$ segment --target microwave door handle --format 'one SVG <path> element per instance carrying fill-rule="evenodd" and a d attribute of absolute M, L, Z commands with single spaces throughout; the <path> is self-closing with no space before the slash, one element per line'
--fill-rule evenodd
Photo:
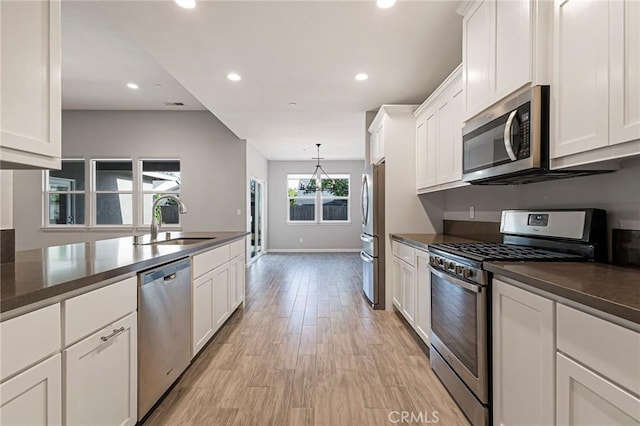
<path fill-rule="evenodd" d="M 503 140 L 506 151 L 509 157 L 512 161 L 516 161 L 517 157 L 513 149 L 513 145 L 511 139 L 511 128 L 513 124 L 513 120 L 514 120 L 518 112 L 519 111 L 515 110 L 511 112 L 511 113 L 506 123 L 504 131 L 504 136 Z"/>

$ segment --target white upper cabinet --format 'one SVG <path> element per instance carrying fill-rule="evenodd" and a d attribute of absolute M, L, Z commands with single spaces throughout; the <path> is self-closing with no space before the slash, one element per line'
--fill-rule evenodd
<path fill-rule="evenodd" d="M 1 102 L 0 117 L 1 134 L 0 157 L 0 167 L 4 169 L 37 168 L 60 168 L 61 146 L 61 12 L 59 0 L 42 0 L 38 1 L 0 1 L 0 36 L 1 41 L 0 58 L 2 65 L 0 98 Z"/>
<path fill-rule="evenodd" d="M 610 69 L 610 133 L 610 144 L 617 144 L 640 139 L 640 2 L 635 0 L 614 1 L 611 5 L 611 32 L 610 55 L 611 60 Z"/>
<path fill-rule="evenodd" d="M 384 116 L 379 122 L 377 122 L 375 128 L 370 128 L 370 154 L 371 164 L 379 164 L 385 160 L 384 139 L 384 130 L 383 126 L 384 122 Z"/>
<path fill-rule="evenodd" d="M 590 163 L 640 154 L 640 26 L 640 3 L 636 0 L 605 1 L 597 0 L 556 0 L 554 4 L 554 57 L 552 95 L 552 136 L 551 151 L 552 167 L 556 168 Z"/>
<path fill-rule="evenodd" d="M 416 119 L 416 189 L 418 193 L 428 192 L 465 185 L 462 181 L 462 134 L 464 107 L 464 93 L 462 85 L 462 66 L 459 66 L 434 92 L 415 113 Z"/>
<path fill-rule="evenodd" d="M 472 2 L 464 14 L 463 23 L 463 84 L 465 104 L 464 119 L 469 119 L 528 84 L 550 84 L 550 77 L 548 72 L 552 13 L 550 1 L 542 0 L 477 0 Z"/>
<path fill-rule="evenodd" d="M 474 3 L 464 17 L 463 22 L 463 75 L 465 99 L 465 114 L 467 118 L 476 114 L 489 106 L 491 97 L 490 91 L 491 85 L 492 41 L 495 36 L 492 24 L 494 20 L 495 3 L 490 0 L 481 0 Z"/>
<path fill-rule="evenodd" d="M 609 86 L 609 2 L 604 1 L 562 0 L 556 2 L 555 14 L 554 71 L 554 80 L 552 95 L 554 107 L 555 141 L 552 147 L 552 157 L 559 157 L 608 145 Z"/>

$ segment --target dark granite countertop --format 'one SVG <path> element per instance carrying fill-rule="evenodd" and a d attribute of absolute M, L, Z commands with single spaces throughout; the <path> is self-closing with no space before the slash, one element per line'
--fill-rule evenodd
<path fill-rule="evenodd" d="M 505 276 L 531 286 L 609 314 L 640 324 L 640 269 L 623 267 L 606 264 L 579 262 L 485 262 L 484 267 L 492 273 Z"/>
<path fill-rule="evenodd" d="M 0 313 L 5 312 L 67 293 L 113 278 L 130 273 L 140 271 L 227 243 L 248 235 L 248 232 L 220 232 L 188 233 L 172 232 L 170 238 L 208 238 L 212 240 L 186 245 L 133 245 L 133 236 L 86 243 L 71 244 L 16 252 L 15 262 L 0 265 Z M 148 242 L 149 235 L 143 237 L 142 243 Z M 159 239 L 163 239 L 165 233 L 161 233 Z"/>
<path fill-rule="evenodd" d="M 453 243 L 476 242 L 478 241 L 459 237 L 441 234 L 390 234 L 391 239 L 398 241 L 422 250 L 427 250 L 429 245 L 445 243 Z"/>

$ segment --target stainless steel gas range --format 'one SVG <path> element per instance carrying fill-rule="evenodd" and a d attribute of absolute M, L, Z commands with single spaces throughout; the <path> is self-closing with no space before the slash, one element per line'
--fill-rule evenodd
<path fill-rule="evenodd" d="M 472 243 L 438 244 L 429 247 L 431 282 L 431 366 L 473 425 L 488 425 L 491 421 L 491 379 L 490 321 L 491 315 L 491 274 L 483 269 L 484 262 L 495 260 L 510 261 L 604 261 L 606 257 L 606 211 L 594 209 L 572 210 L 502 211 L 501 228 L 504 243 Z"/>

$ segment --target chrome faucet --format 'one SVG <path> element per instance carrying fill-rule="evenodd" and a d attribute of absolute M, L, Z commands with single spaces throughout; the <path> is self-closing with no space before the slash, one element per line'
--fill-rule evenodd
<path fill-rule="evenodd" d="M 160 201 L 164 199 L 169 199 L 175 201 L 179 206 L 179 214 L 186 214 L 187 210 L 186 206 L 177 196 L 170 194 L 166 194 L 157 198 L 154 202 L 152 208 L 152 219 L 150 229 L 151 242 L 157 241 L 158 233 L 162 219 L 162 215 L 161 210 L 158 216 L 155 214 L 157 206 Z"/>

